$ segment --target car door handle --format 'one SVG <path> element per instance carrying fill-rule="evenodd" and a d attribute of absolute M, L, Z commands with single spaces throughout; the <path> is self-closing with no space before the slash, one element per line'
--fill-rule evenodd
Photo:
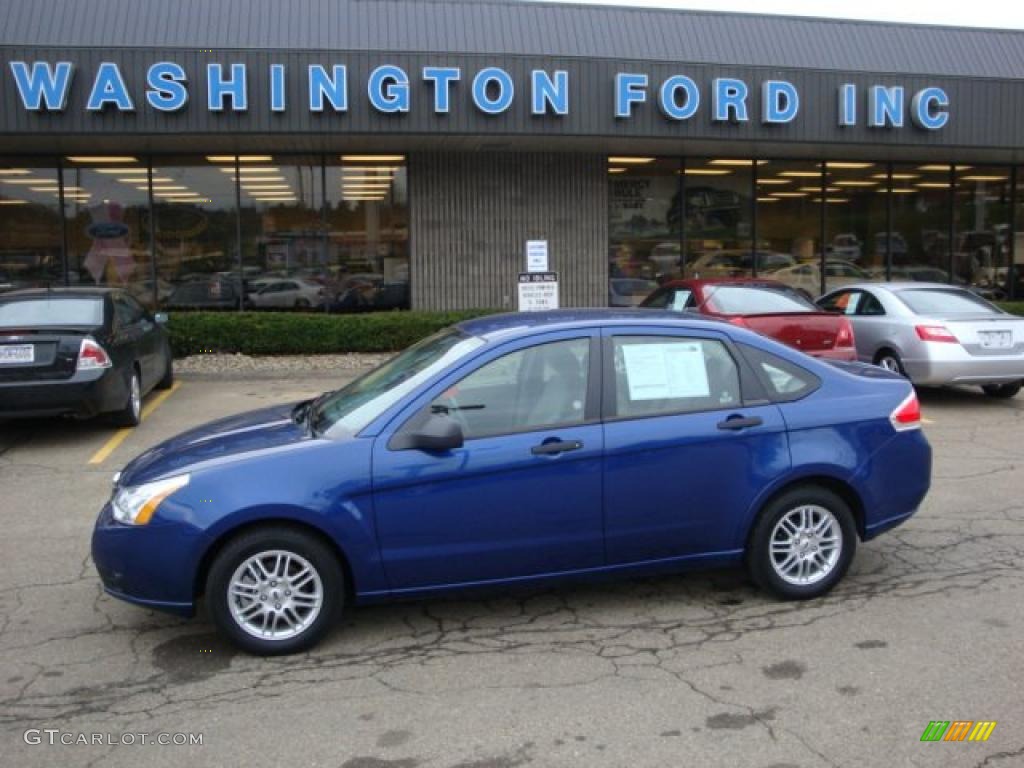
<path fill-rule="evenodd" d="M 570 451 L 578 450 L 583 447 L 583 442 L 576 440 L 565 441 L 557 440 L 550 440 L 533 447 L 530 452 L 535 455 L 555 455 Z"/>
<path fill-rule="evenodd" d="M 752 417 L 732 416 L 718 423 L 717 428 L 721 430 L 739 430 L 752 427 L 759 426 L 764 422 L 760 417 Z"/>

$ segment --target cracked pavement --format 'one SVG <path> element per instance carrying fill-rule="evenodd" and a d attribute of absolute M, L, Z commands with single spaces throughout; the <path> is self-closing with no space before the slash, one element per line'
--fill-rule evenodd
<path fill-rule="evenodd" d="M 0 747 L 8 765 L 180 765 L 311 765 L 344 768 L 513 768 L 517 766 L 750 766 L 768 768 L 827 766 L 1024 766 L 1024 610 L 1024 440 L 1024 398 L 995 402 L 970 389 L 922 392 L 927 434 L 935 450 L 934 489 L 911 522 L 859 548 L 850 574 L 828 598 L 808 603 L 780 603 L 751 588 L 741 572 L 722 571 L 486 594 L 350 610 L 326 642 L 308 654 L 267 660 L 240 655 L 218 637 L 203 614 L 190 622 L 130 606 L 103 595 L 89 556 L 89 536 L 114 470 L 148 445 L 216 416 L 309 395 L 338 384 L 338 378 L 222 379 L 183 376 L 183 385 L 98 468 L 86 462 L 113 431 L 101 424 L 50 421 L 0 424 L 0 550 L 6 579 L 0 594 Z M 28 745 L 22 737 L 28 727 L 76 733 L 203 733 L 202 746 Z M 920 743 L 929 720 L 998 720 L 988 743 Z"/>

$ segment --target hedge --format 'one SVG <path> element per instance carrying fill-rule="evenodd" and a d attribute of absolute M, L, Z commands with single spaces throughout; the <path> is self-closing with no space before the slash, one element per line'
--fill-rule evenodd
<path fill-rule="evenodd" d="M 995 302 L 1004 310 L 1011 313 L 1024 316 L 1024 301 L 1016 301 L 1012 302 Z"/>
<path fill-rule="evenodd" d="M 240 353 L 252 355 L 315 354 L 363 352 L 390 352 L 399 350 L 449 325 L 470 318 L 492 313 L 497 310 L 471 310 L 456 312 L 431 312 L 409 311 L 335 315 L 331 314 L 276 312 L 172 312 L 167 324 L 175 357 L 207 353 Z"/>

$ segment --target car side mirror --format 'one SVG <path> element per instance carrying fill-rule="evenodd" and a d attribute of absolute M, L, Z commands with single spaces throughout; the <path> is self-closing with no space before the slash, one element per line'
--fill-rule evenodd
<path fill-rule="evenodd" d="M 419 426 L 409 431 L 396 434 L 391 440 L 389 446 L 392 450 L 420 450 L 430 452 L 442 452 L 462 447 L 464 443 L 464 438 L 461 426 L 458 422 L 447 416 L 436 414 L 432 414 Z"/>
<path fill-rule="evenodd" d="M 162 325 L 166 325 L 168 321 L 168 315 L 163 312 L 158 312 L 153 315 L 154 321 L 158 324 Z"/>

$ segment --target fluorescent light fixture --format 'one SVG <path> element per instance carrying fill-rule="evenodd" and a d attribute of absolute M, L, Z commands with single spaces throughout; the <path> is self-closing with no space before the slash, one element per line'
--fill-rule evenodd
<path fill-rule="evenodd" d="M 966 176 L 960 176 L 960 181 L 996 182 L 1003 181 L 1007 181 L 1009 177 L 996 175 L 970 175 Z"/>
<path fill-rule="evenodd" d="M 273 157 L 269 155 L 239 155 L 237 158 L 238 163 L 249 162 L 273 162 Z M 235 155 L 207 155 L 206 160 L 212 163 L 233 163 L 237 160 Z"/>
<path fill-rule="evenodd" d="M 812 187 L 808 186 L 806 187 L 800 187 L 798 188 L 800 191 L 820 194 L 823 190 L 819 187 L 816 186 Z M 839 192 L 841 190 L 836 187 L 825 187 L 825 193 Z"/>
<path fill-rule="evenodd" d="M 285 182 L 288 180 L 283 176 L 250 176 L 241 178 L 241 181 L 243 185 L 249 182 L 253 183 L 274 182 Z M 229 178 L 233 181 L 239 181 L 238 177 L 233 176 Z"/>
<path fill-rule="evenodd" d="M 367 188 L 387 190 L 391 188 L 391 184 L 387 182 L 382 183 L 374 182 L 351 182 L 345 181 L 342 186 L 345 189 L 350 189 Z"/>
<path fill-rule="evenodd" d="M 879 182 L 875 181 L 855 180 L 842 180 L 833 182 L 837 187 L 875 187 L 879 185 Z"/>
<path fill-rule="evenodd" d="M 244 191 L 265 190 L 290 190 L 291 186 L 288 184 L 247 184 L 243 183 L 242 188 Z"/>
<path fill-rule="evenodd" d="M 346 202 L 380 202 L 385 199 L 382 197 L 370 197 L 362 196 L 358 197 L 354 196 L 350 196 L 342 199 Z"/>
<path fill-rule="evenodd" d="M 38 185 L 42 184 L 57 183 L 54 181 L 52 182 L 48 179 L 38 178 L 26 179 L 21 178 L 17 179 L 2 179 L 3 183 L 15 185 Z"/>
<path fill-rule="evenodd" d="M 255 174 L 276 173 L 280 173 L 280 167 L 269 166 L 247 167 L 249 166 L 237 168 L 239 174 Z M 229 168 L 221 167 L 217 169 L 224 173 L 234 175 L 237 170 L 234 168 Z"/>
<path fill-rule="evenodd" d="M 951 170 L 951 165 L 929 164 L 925 165 L 918 166 L 918 170 L 929 172 L 947 172 Z"/>
<path fill-rule="evenodd" d="M 894 194 L 914 194 L 918 192 L 918 190 L 911 188 L 894 188 L 890 191 Z"/>
<path fill-rule="evenodd" d="M 128 174 L 135 175 L 142 175 L 144 176 L 148 174 L 148 168 L 142 168 L 120 167 L 118 168 L 88 168 L 89 171 L 101 174 L 110 175 L 124 175 Z"/>
<path fill-rule="evenodd" d="M 780 199 L 776 197 L 758 197 L 756 202 L 763 203 L 775 203 L 780 202 Z"/>
<path fill-rule="evenodd" d="M 874 167 L 875 163 L 867 162 L 839 162 L 827 161 L 826 165 L 828 169 L 864 169 Z"/>
<path fill-rule="evenodd" d="M 8 206 L 13 205 L 20 205 L 27 204 L 29 201 L 18 199 L 0 199 L 0 205 L 6 205 Z"/>
<path fill-rule="evenodd" d="M 783 177 L 800 178 L 817 178 L 821 176 L 821 171 L 783 171 L 778 174 Z"/>
<path fill-rule="evenodd" d="M 920 182 L 914 186 L 921 188 L 942 189 L 946 189 L 950 187 L 949 183 L 943 182 Z"/>
<path fill-rule="evenodd" d="M 159 194 L 166 192 L 171 192 L 190 191 L 188 186 L 178 185 L 162 185 L 160 186 L 153 186 L 154 193 Z"/>
<path fill-rule="evenodd" d="M 356 165 L 354 166 L 343 166 L 341 169 L 344 174 L 354 174 L 370 172 L 376 172 L 390 174 L 396 173 L 402 166 L 376 166 Z"/>
<path fill-rule="evenodd" d="M 12 169 L 0 169 L 0 176 L 21 176 L 30 175 L 30 171 L 27 169 L 10 168 Z"/>
<path fill-rule="evenodd" d="M 608 157 L 608 163 L 615 165 L 647 164 L 653 162 L 655 158 L 651 157 Z"/>
<path fill-rule="evenodd" d="M 697 168 L 687 168 L 683 173 L 688 176 L 718 176 L 731 175 L 733 172 L 729 170 L 721 169 Z"/>
<path fill-rule="evenodd" d="M 76 163 L 138 163 L 137 158 L 129 156 L 66 156 L 68 161 Z"/>
<path fill-rule="evenodd" d="M 758 179 L 758 185 L 787 185 L 793 183 L 791 179 Z"/>
<path fill-rule="evenodd" d="M 258 197 L 260 198 L 255 198 L 256 202 L 264 203 L 275 202 L 288 202 L 292 203 L 297 202 L 297 198 L 293 197 Z"/>
<path fill-rule="evenodd" d="M 806 197 L 808 193 L 802 192 L 775 192 L 770 195 L 777 198 L 799 198 Z"/>
<path fill-rule="evenodd" d="M 32 191 L 45 192 L 55 192 L 59 191 L 59 187 L 55 185 L 49 185 L 45 186 L 32 186 L 27 188 Z"/>
<path fill-rule="evenodd" d="M 341 180 L 346 183 L 351 182 L 365 181 L 382 182 L 390 184 L 394 181 L 392 177 L 383 175 L 360 175 L 356 176 L 346 175 Z M 613 172 L 613 170 L 609 168 L 609 172 Z M 618 169 L 623 171 L 626 169 Z"/>
<path fill-rule="evenodd" d="M 827 204 L 840 204 L 849 202 L 849 198 L 825 198 L 824 201 Z M 812 202 L 817 203 L 823 202 L 822 198 L 816 197 L 817 198 L 812 198 Z"/>
<path fill-rule="evenodd" d="M 910 180 L 920 178 L 920 174 L 900 173 L 892 173 L 892 180 Z M 881 173 L 879 174 L 872 174 L 871 179 L 886 180 L 889 178 L 887 174 Z"/>
<path fill-rule="evenodd" d="M 406 156 L 402 155 L 341 155 L 342 162 L 404 162 Z"/>
<path fill-rule="evenodd" d="M 198 193 L 194 192 L 156 192 L 155 195 L 162 198 L 197 198 L 202 196 Z"/>
<path fill-rule="evenodd" d="M 767 160 L 757 160 L 731 159 L 714 159 L 709 161 L 708 165 L 719 166 L 752 167 L 755 163 L 758 165 L 763 165 L 767 163 Z"/>
<path fill-rule="evenodd" d="M 608 174 L 616 174 L 623 173 L 627 171 L 627 169 L 623 167 L 608 167 Z"/>

